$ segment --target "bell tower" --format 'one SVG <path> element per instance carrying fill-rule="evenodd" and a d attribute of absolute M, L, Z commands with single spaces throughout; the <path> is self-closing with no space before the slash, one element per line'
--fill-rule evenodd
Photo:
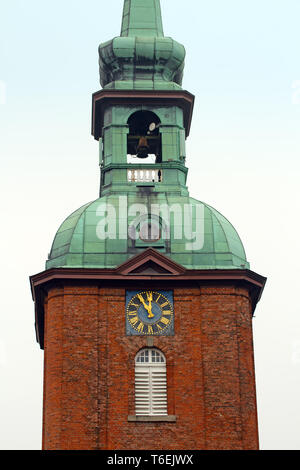
<path fill-rule="evenodd" d="M 99 45 L 100 81 L 103 89 L 93 95 L 93 135 L 100 143 L 101 187 L 100 196 L 110 194 L 136 192 L 136 182 L 149 188 L 151 183 L 155 193 L 170 193 L 180 195 L 187 195 L 186 181 L 187 169 L 185 165 L 185 140 L 189 133 L 193 107 L 194 97 L 181 88 L 184 67 L 185 51 L 184 47 L 172 39 L 165 37 L 163 33 L 160 4 L 159 0 L 124 1 L 121 36 Z"/>
<path fill-rule="evenodd" d="M 100 183 L 99 197 L 76 210 L 62 222 L 55 236 L 45 270 L 30 278 L 35 310 L 37 340 L 44 352 L 43 449 L 52 450 L 143 450 L 185 450 L 258 449 L 258 435 L 252 331 L 252 317 L 267 279 L 251 271 L 240 236 L 229 221 L 214 208 L 191 197 L 188 190 L 185 142 L 189 135 L 195 96 L 182 88 L 185 54 L 184 46 L 164 35 L 159 0 L 124 0 L 121 35 L 99 45 L 100 82 L 102 89 L 92 95 L 92 134 L 99 143 Z"/>

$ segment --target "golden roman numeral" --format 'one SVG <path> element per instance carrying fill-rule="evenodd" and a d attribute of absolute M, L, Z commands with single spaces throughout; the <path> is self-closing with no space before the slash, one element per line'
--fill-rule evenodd
<path fill-rule="evenodd" d="M 172 314 L 171 310 L 165 310 L 167 311 L 163 311 L 163 315 L 171 315 Z"/>
<path fill-rule="evenodd" d="M 138 325 L 137 330 L 139 332 L 143 332 L 143 329 L 144 325 L 142 322 Z"/>
<path fill-rule="evenodd" d="M 160 305 L 161 308 L 162 306 L 162 308 L 169 304 L 168 300 L 166 303 L 165 301 L 165 303 Z"/>
<path fill-rule="evenodd" d="M 137 316 L 135 317 L 130 319 L 130 323 L 134 326 L 137 324 L 139 320 Z"/>
<path fill-rule="evenodd" d="M 147 299 L 148 301 L 152 301 L 153 297 L 153 292 L 151 291 L 147 291 L 149 292 L 146 292 Z"/>
<path fill-rule="evenodd" d="M 162 321 L 160 322 L 166 325 L 168 325 L 170 323 L 170 319 L 169 319 L 162 317 L 160 321 Z"/>
<path fill-rule="evenodd" d="M 148 325 L 148 334 L 153 334 L 154 333 L 152 325 Z"/>
<path fill-rule="evenodd" d="M 156 300 L 157 303 L 159 299 L 160 299 L 161 295 L 162 294 L 159 294 Z"/>

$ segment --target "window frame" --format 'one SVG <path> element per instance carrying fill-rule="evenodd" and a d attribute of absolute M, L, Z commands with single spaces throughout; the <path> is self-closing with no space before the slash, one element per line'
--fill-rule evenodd
<path fill-rule="evenodd" d="M 157 348 L 144 348 L 135 355 L 135 401 L 135 417 L 168 417 L 168 398 L 167 375 L 167 364 L 165 355 Z"/>

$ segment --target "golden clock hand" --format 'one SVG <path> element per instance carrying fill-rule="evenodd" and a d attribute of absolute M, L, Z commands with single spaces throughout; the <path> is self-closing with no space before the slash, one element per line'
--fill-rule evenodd
<path fill-rule="evenodd" d="M 152 311 L 152 306 L 153 294 L 154 293 L 150 292 L 148 293 L 147 294 L 147 299 L 149 303 L 148 318 L 153 318 L 155 316 Z"/>
<path fill-rule="evenodd" d="M 151 318 L 151 316 L 149 317 L 149 315 L 152 315 L 154 316 L 151 311 L 151 305 L 148 305 L 146 304 L 144 299 L 142 295 L 140 294 L 138 294 L 138 297 L 141 302 L 148 313 L 149 314 L 148 317 L 149 318 Z"/>
<path fill-rule="evenodd" d="M 146 305 L 145 301 L 142 295 L 140 294 L 137 295 L 139 299 L 143 305 L 146 310 L 148 311 L 148 307 L 149 309 L 148 305 Z"/>
<path fill-rule="evenodd" d="M 150 296 L 147 292 L 147 299 L 149 302 L 149 304 L 147 305 L 142 295 L 143 294 L 138 294 L 138 297 L 141 302 L 148 313 L 148 318 L 153 318 L 154 316 L 154 314 L 152 312 L 151 299 L 152 301 L 152 293 L 150 293 Z"/>

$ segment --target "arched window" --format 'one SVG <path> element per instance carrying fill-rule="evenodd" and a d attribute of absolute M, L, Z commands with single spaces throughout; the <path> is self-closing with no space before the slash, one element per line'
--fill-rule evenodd
<path fill-rule="evenodd" d="M 129 128 L 129 131 L 127 139 L 127 159 L 128 163 L 161 163 L 161 135 L 159 131 L 159 128 L 161 124 L 157 115 L 151 111 L 137 111 L 130 116 L 127 123 Z M 153 179 L 150 174 L 151 181 Z"/>
<path fill-rule="evenodd" d="M 135 411 L 136 415 L 152 416 L 155 415 L 167 415 L 167 391 L 166 368 L 166 361 L 164 356 L 161 351 L 153 348 L 147 348 L 140 351 L 137 355 L 135 361 Z"/>

